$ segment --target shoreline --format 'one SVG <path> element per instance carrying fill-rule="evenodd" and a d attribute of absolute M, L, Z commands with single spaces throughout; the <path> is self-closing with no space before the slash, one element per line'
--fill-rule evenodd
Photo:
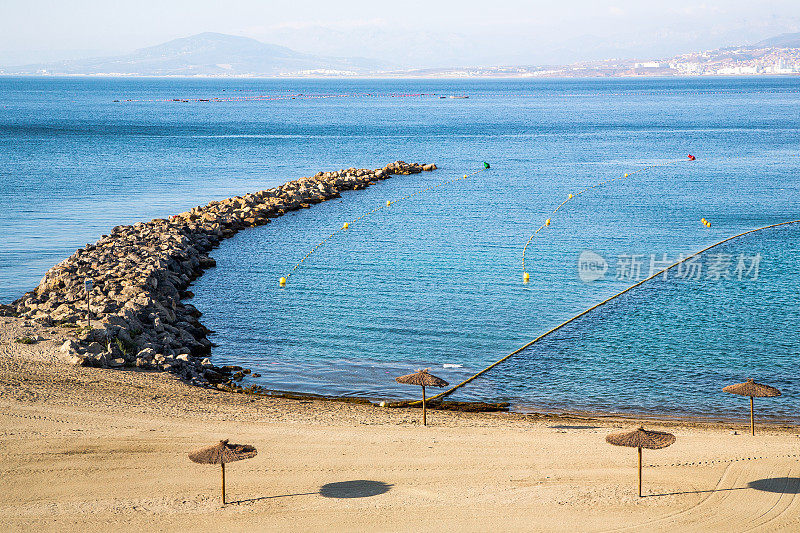
<path fill-rule="evenodd" d="M 430 411 L 428 427 L 422 427 L 418 408 L 381 408 L 371 404 L 233 394 L 186 384 L 171 373 L 84 367 L 20 356 L 35 345 L 3 350 L 0 360 L 0 452 L 5 457 L 3 475 L 7 487 L 0 496 L 0 526 L 14 530 L 75 531 L 139 530 L 184 531 L 188 528 L 210 531 L 296 530 L 309 531 L 418 531 L 422 529 L 549 531 L 793 531 L 800 520 L 798 430 L 762 426 L 754 439 L 745 425 L 647 421 L 646 427 L 674 433 L 678 441 L 665 450 L 645 450 L 644 499 L 636 493 L 635 451 L 605 444 L 606 434 L 641 426 L 642 420 L 626 418 Z M 227 468 L 228 506 L 219 502 L 219 469 L 189 462 L 187 452 L 225 438 L 258 448 L 258 456 Z"/>
<path fill-rule="evenodd" d="M 309 402 L 326 404 L 359 406 L 369 409 L 414 413 L 420 413 L 421 405 L 405 405 L 419 400 L 386 401 L 386 408 L 379 407 L 380 400 L 354 396 L 328 396 L 319 394 L 265 389 L 259 392 L 249 392 L 244 388 L 233 389 L 226 387 L 199 387 L 182 379 L 178 374 L 132 366 L 120 368 L 88 367 L 68 364 L 59 348 L 64 334 L 60 328 L 46 326 L 30 321 L 31 326 L 25 326 L 22 320 L 11 317 L 0 317 L 0 369 L 11 367 L 47 365 L 52 375 L 69 374 L 73 368 L 85 371 L 97 371 L 104 381 L 113 381 L 113 376 L 118 375 L 124 380 L 135 379 L 141 383 L 140 389 L 147 389 L 151 383 L 161 383 L 165 379 L 202 391 L 210 391 L 221 399 L 226 397 L 235 402 L 277 401 L 295 403 Z M 744 412 L 742 417 L 696 416 L 638 413 L 627 413 L 546 408 L 532 408 L 528 410 L 516 410 L 512 404 L 504 408 L 498 408 L 503 402 L 475 402 L 445 401 L 444 408 L 436 402 L 427 406 L 437 417 L 441 413 L 485 415 L 491 417 L 505 417 L 509 420 L 584 420 L 635 423 L 652 423 L 667 427 L 711 427 L 745 432 L 749 430 L 749 420 Z M 758 427 L 765 431 L 795 434 L 800 431 L 800 422 L 772 417 L 767 412 L 758 419 Z M 31 336 L 43 339 L 33 344 L 21 344 L 13 341 L 21 336 Z M 25 376 L 18 372 L 14 380 L 18 384 L 25 381 Z M 0 379 L 0 400 L 3 396 L 2 387 L 7 380 Z"/>
<path fill-rule="evenodd" d="M 86 386 L 96 385 L 107 394 L 116 395 L 115 391 L 106 386 L 124 383 L 129 389 L 120 393 L 120 398 L 147 406 L 149 393 L 143 393 L 142 389 L 160 389 L 173 394 L 201 395 L 221 404 L 279 403 L 285 406 L 304 405 L 318 405 L 339 406 L 346 409 L 366 409 L 390 414 L 395 412 L 410 416 L 412 424 L 421 411 L 421 406 L 399 404 L 382 406 L 368 399 L 348 396 L 325 396 L 316 394 L 273 391 L 257 394 L 233 393 L 217 389 L 200 387 L 184 381 L 174 374 L 133 368 L 122 369 L 74 366 L 59 360 L 57 356 L 51 358 L 35 357 L 5 349 L 0 354 L 0 387 L 15 379 L 26 381 L 27 372 L 32 369 L 31 377 L 45 381 L 51 380 L 64 384 Z M 694 428 L 713 428 L 749 432 L 749 419 L 716 419 L 701 417 L 672 417 L 668 416 L 558 410 L 538 410 L 534 411 L 442 409 L 438 404 L 427 405 L 432 417 L 452 416 L 457 418 L 474 416 L 479 419 L 501 420 L 508 425 L 521 421 L 566 421 L 603 422 L 609 424 L 639 424 L 647 422 L 663 427 Z M 790 434 L 800 437 L 800 424 L 789 424 L 782 421 L 764 419 L 758 421 L 757 428 L 764 434 Z M 7 400 L 16 393 L 11 388 L 0 389 L 0 400 Z M 51 399 L 72 403 L 73 399 L 56 394 Z M 179 410 L 187 406 L 175 404 L 169 407 Z"/>
<path fill-rule="evenodd" d="M 744 407 L 742 416 L 703 415 L 681 414 L 671 415 L 660 413 L 580 410 L 567 408 L 537 407 L 518 408 L 514 403 L 506 400 L 490 400 L 485 401 L 447 400 L 427 403 L 427 409 L 431 411 L 450 411 L 515 414 L 526 416 L 563 418 L 592 420 L 597 419 L 653 422 L 664 425 L 674 424 L 679 425 L 697 424 L 702 425 L 724 425 L 732 428 L 749 427 L 749 415 Z M 385 402 L 388 409 L 410 409 L 421 410 L 421 402 L 415 399 L 393 400 L 343 395 L 337 396 L 312 393 L 270 389 L 265 388 L 261 394 L 266 397 L 302 400 L 315 400 L 379 406 L 381 402 Z M 785 418 L 773 415 L 768 412 L 759 413 L 757 424 L 769 428 L 792 430 L 800 429 L 800 419 Z"/>

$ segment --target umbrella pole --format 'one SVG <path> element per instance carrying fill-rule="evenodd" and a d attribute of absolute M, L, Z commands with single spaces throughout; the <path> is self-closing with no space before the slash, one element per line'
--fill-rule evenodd
<path fill-rule="evenodd" d="M 638 449 L 638 481 L 639 497 L 642 497 L 642 449 L 640 446 Z"/>
<path fill-rule="evenodd" d="M 422 389 L 422 396 L 423 416 L 423 426 L 427 426 L 426 419 L 426 402 L 425 391 L 425 387 L 423 384 Z"/>
<path fill-rule="evenodd" d="M 222 495 L 222 501 L 223 507 L 226 503 L 225 498 L 225 464 L 221 462 L 221 467 Z"/>
<path fill-rule="evenodd" d="M 754 415 L 753 398 L 751 395 L 750 400 L 750 409 L 751 435 L 753 436 L 755 435 L 754 428 Z"/>

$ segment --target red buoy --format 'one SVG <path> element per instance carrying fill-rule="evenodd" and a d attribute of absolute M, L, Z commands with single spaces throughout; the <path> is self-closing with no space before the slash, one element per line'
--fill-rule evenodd
<path fill-rule="evenodd" d="M 690 161 L 694 161 L 696 158 L 692 154 L 688 154 L 688 158 Z"/>

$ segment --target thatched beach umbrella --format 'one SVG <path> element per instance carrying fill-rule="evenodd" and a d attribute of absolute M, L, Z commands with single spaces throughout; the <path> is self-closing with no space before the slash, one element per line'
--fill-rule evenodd
<path fill-rule="evenodd" d="M 734 394 L 746 396 L 750 396 L 750 411 L 751 433 L 754 437 L 754 416 L 753 397 L 774 397 L 781 396 L 781 392 L 777 388 L 754 382 L 754 379 L 748 379 L 746 382 L 727 386 L 722 389 L 723 391 Z"/>
<path fill-rule="evenodd" d="M 655 449 L 659 449 L 667 447 L 675 442 L 675 436 L 669 433 L 643 429 L 645 428 L 641 427 L 634 431 L 610 434 L 606 438 L 607 442 L 614 445 L 638 448 L 638 477 L 639 497 L 642 497 L 642 448 Z"/>
<path fill-rule="evenodd" d="M 449 383 L 438 377 L 432 375 L 428 373 L 428 369 L 423 369 L 411 374 L 395 378 L 398 383 L 421 386 L 422 388 L 423 425 L 426 425 L 426 403 L 425 386 L 444 387 Z"/>
<path fill-rule="evenodd" d="M 222 476 L 222 502 L 225 506 L 225 464 L 231 462 L 254 457 L 258 452 L 253 446 L 249 445 L 229 444 L 227 439 L 221 441 L 215 445 L 202 448 L 194 451 L 189 454 L 190 460 L 196 463 L 205 464 L 220 464 Z"/>

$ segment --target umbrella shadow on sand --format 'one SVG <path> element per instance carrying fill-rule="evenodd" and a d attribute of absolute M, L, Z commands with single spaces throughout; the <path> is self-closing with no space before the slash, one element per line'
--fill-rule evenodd
<path fill-rule="evenodd" d="M 654 494 L 648 495 L 652 497 L 691 494 L 710 493 L 727 491 L 746 490 L 751 489 L 766 492 L 785 494 L 800 494 L 800 478 L 796 477 L 780 477 L 778 478 L 766 478 L 748 482 L 746 486 L 742 487 L 738 487 L 676 492 L 660 494 Z"/>
<path fill-rule="evenodd" d="M 318 491 L 314 492 L 276 495 L 240 500 L 230 503 L 239 504 L 251 503 L 273 499 L 299 496 L 314 495 L 319 495 L 328 498 L 363 498 L 375 496 L 388 492 L 394 485 L 383 482 L 370 480 L 352 480 L 350 481 L 336 482 L 323 485 Z"/>
<path fill-rule="evenodd" d="M 750 488 L 761 491 L 785 494 L 800 494 L 800 478 L 796 477 L 780 477 L 778 478 L 769 478 L 761 479 L 749 482 L 747 486 Z"/>
<path fill-rule="evenodd" d="M 320 495 L 327 498 L 362 498 L 376 496 L 388 492 L 394 485 L 383 482 L 368 480 L 353 480 L 349 481 L 329 483 L 322 486 L 319 491 Z"/>

